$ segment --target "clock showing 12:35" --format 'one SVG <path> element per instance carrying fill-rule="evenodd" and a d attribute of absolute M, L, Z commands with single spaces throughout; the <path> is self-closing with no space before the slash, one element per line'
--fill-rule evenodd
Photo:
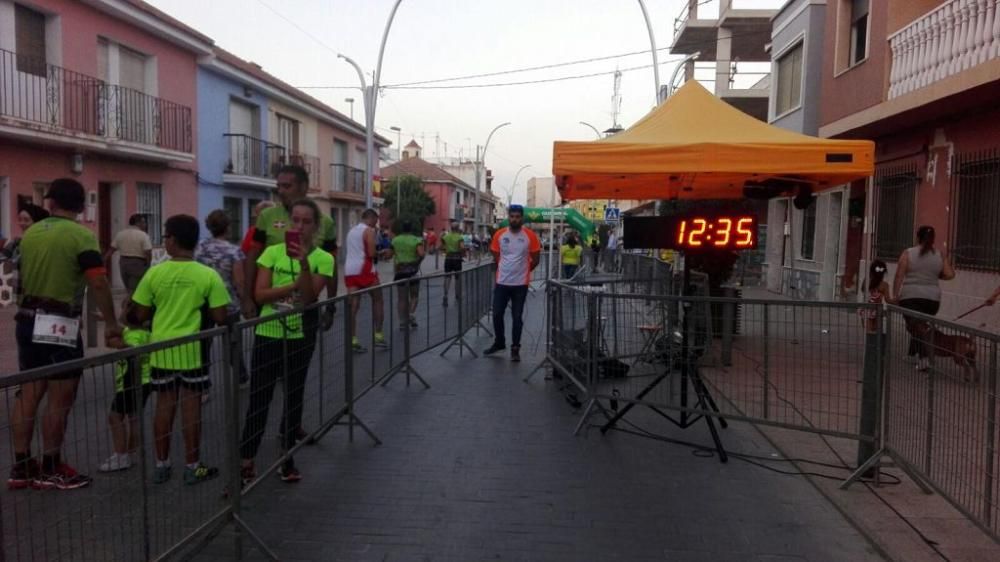
<path fill-rule="evenodd" d="M 737 216 L 699 216 L 678 218 L 675 224 L 675 234 L 674 239 L 677 249 L 695 249 L 744 250 L 756 247 L 757 240 L 757 226 L 755 217 L 746 215 Z"/>

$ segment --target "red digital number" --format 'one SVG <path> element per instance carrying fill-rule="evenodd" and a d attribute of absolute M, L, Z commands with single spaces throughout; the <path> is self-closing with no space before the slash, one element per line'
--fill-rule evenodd
<path fill-rule="evenodd" d="M 753 244 L 753 232 L 752 227 L 754 219 L 749 217 L 739 218 L 737 225 L 737 233 L 743 237 L 736 241 L 736 247 L 751 247 Z"/>
<path fill-rule="evenodd" d="M 718 218 L 715 233 L 723 236 L 717 239 L 712 243 L 716 246 L 725 248 L 729 243 L 733 224 L 733 220 L 729 218 Z"/>
<path fill-rule="evenodd" d="M 685 239 L 685 235 L 687 224 L 687 220 L 681 220 L 679 228 L 679 232 L 677 242 L 678 246 L 683 246 Z"/>
<path fill-rule="evenodd" d="M 708 221 L 702 218 L 692 219 L 695 227 L 688 236 L 688 245 L 694 247 L 702 246 L 703 241 L 697 238 L 701 237 L 707 229 Z"/>

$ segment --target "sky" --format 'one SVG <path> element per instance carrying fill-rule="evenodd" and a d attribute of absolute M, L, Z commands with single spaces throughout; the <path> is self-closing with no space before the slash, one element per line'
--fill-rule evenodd
<path fill-rule="evenodd" d="M 655 89 L 649 38 L 638 0 L 402 0 L 386 42 L 380 83 L 383 87 L 376 109 L 376 132 L 396 143 L 397 134 L 390 127 L 400 127 L 403 146 L 413 139 L 423 146 L 424 156 L 470 156 L 495 126 L 508 121 L 512 124 L 495 132 L 484 161 L 494 174 L 494 193 L 503 194 L 512 187 L 518 169 L 530 164 L 517 178 L 513 201 L 524 202 L 528 178 L 551 176 L 552 144 L 555 140 L 593 140 L 595 131 L 579 122 L 587 122 L 602 131 L 612 126 L 613 71 L 622 69 L 619 124 L 627 128 L 655 106 Z M 354 59 L 366 73 L 369 84 L 375 68 L 380 40 L 393 0 L 145 0 L 213 39 L 216 43 L 350 116 L 352 97 L 354 119 L 364 122 L 357 71 L 335 56 L 340 52 Z M 680 56 L 668 54 L 675 21 L 687 0 L 645 0 L 659 49 L 661 83 L 666 83 Z M 492 73 L 627 54 L 634 54 L 582 64 L 428 84 L 435 89 L 392 88 L 406 83 Z M 463 88 L 453 86 L 535 81 L 599 73 L 592 77 L 521 85 Z M 734 0 L 735 7 L 778 7 L 784 0 Z M 711 0 L 699 8 L 704 18 L 716 15 L 718 0 Z M 712 70 L 698 70 L 696 78 L 710 78 Z"/>

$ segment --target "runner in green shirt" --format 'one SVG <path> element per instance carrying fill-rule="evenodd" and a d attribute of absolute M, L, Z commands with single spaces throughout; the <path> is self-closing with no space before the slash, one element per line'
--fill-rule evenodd
<path fill-rule="evenodd" d="M 300 242 L 269 246 L 258 259 L 258 273 L 254 290 L 255 299 L 262 307 L 261 317 L 280 316 L 272 320 L 261 323 L 256 330 L 253 347 L 250 398 L 241 440 L 242 476 L 245 484 L 256 478 L 254 460 L 263 436 L 275 387 L 279 379 L 284 378 L 285 399 L 280 430 L 284 450 L 290 450 L 295 444 L 302 417 L 305 384 L 315 339 L 310 337 L 303 326 L 305 314 L 293 312 L 316 302 L 323 286 L 336 276 L 333 255 L 313 245 L 322 213 L 312 200 L 303 199 L 292 204 L 291 228 L 299 234 Z M 279 470 L 283 482 L 297 482 L 302 478 L 292 458 L 288 457 Z"/>
<path fill-rule="evenodd" d="M 197 334 L 201 329 L 203 308 L 207 308 L 217 324 L 225 324 L 230 297 L 223 281 L 216 271 L 193 260 L 193 254 L 199 238 L 200 227 L 196 218 L 186 215 L 175 215 L 167 220 L 164 227 L 164 246 L 171 259 L 149 269 L 140 282 L 132 297 L 130 321 L 136 323 L 152 320 L 151 341 L 156 342 Z M 199 459 L 202 395 L 211 385 L 207 365 L 203 365 L 199 342 L 195 341 L 156 351 L 151 354 L 152 384 L 157 393 L 154 423 L 156 466 L 153 479 L 154 483 L 163 483 L 170 479 L 172 469 L 169 458 L 173 424 L 179 399 L 182 412 L 182 427 L 186 449 L 185 484 L 197 484 L 218 476 L 218 468 L 204 466 Z"/>
<path fill-rule="evenodd" d="M 151 369 L 149 354 L 140 354 L 118 361 L 115 366 L 115 392 L 108 417 L 109 429 L 112 437 L 113 453 L 99 467 L 99 472 L 114 472 L 129 469 L 132 465 L 132 454 L 138 449 L 139 435 L 139 417 L 151 391 Z M 151 336 L 148 323 L 143 325 L 128 325 L 127 313 L 123 320 L 127 326 L 123 331 L 123 341 L 127 347 L 139 347 L 149 344 Z M 141 395 L 141 405 L 137 400 Z"/>
<path fill-rule="evenodd" d="M 394 260 L 395 268 L 395 274 L 394 281 L 402 281 L 417 276 L 420 271 L 420 264 L 425 255 L 426 249 L 422 238 L 414 234 L 415 230 L 411 220 L 402 220 L 397 233 L 392 240 L 390 253 Z M 398 297 L 397 302 L 401 329 L 406 329 L 407 323 L 412 327 L 418 327 L 415 315 L 417 307 L 419 294 L 419 280 L 397 284 Z"/>
<path fill-rule="evenodd" d="M 445 253 L 445 258 L 444 269 L 445 273 L 453 273 L 455 274 L 446 276 L 444 281 L 443 306 L 448 307 L 448 296 L 450 284 L 454 276 L 456 284 L 455 291 L 455 297 L 456 301 L 461 298 L 461 277 L 459 274 L 462 270 L 463 259 L 466 252 L 463 235 L 460 226 L 458 222 L 451 222 L 451 231 L 441 236 L 440 243 L 442 249 Z"/>
<path fill-rule="evenodd" d="M 120 329 L 116 320 L 109 284 L 96 239 L 92 232 L 75 222 L 75 217 L 85 209 L 86 191 L 75 179 L 63 178 L 52 182 L 43 197 L 52 216 L 35 223 L 25 231 L 20 245 L 18 313 L 13 317 L 19 369 L 23 371 L 82 358 L 84 354 L 80 330 L 81 296 L 86 288 L 90 290 L 105 321 L 105 337 L 108 347 L 121 347 Z M 87 486 L 92 479 L 79 473 L 60 457 L 68 418 L 76 397 L 82 369 L 61 371 L 44 379 L 24 382 L 15 393 L 10 415 L 14 458 L 7 483 L 9 489 L 33 488 L 67 490 Z M 41 419 L 42 463 L 37 462 L 30 452 L 35 423 Z M 45 411 L 38 411 L 44 397 L 46 401 Z"/>

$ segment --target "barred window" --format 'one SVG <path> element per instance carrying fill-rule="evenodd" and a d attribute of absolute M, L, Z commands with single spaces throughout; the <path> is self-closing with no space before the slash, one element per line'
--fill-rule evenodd
<path fill-rule="evenodd" d="M 153 245 L 158 246 L 162 244 L 162 235 L 164 223 L 162 212 L 162 196 L 160 184 L 140 182 L 137 185 L 137 212 L 144 215 L 147 220 L 148 228 L 147 230 Z"/>
<path fill-rule="evenodd" d="M 915 226 L 915 205 L 916 189 L 920 182 L 915 161 L 895 166 L 879 168 L 876 172 L 874 183 L 875 207 L 875 254 L 877 258 L 889 261 L 896 261 L 903 251 L 913 245 Z"/>
<path fill-rule="evenodd" d="M 953 168 L 951 218 L 953 259 L 956 266 L 965 269 L 981 271 L 1000 271 L 1000 153 L 991 152 L 956 156 Z"/>

